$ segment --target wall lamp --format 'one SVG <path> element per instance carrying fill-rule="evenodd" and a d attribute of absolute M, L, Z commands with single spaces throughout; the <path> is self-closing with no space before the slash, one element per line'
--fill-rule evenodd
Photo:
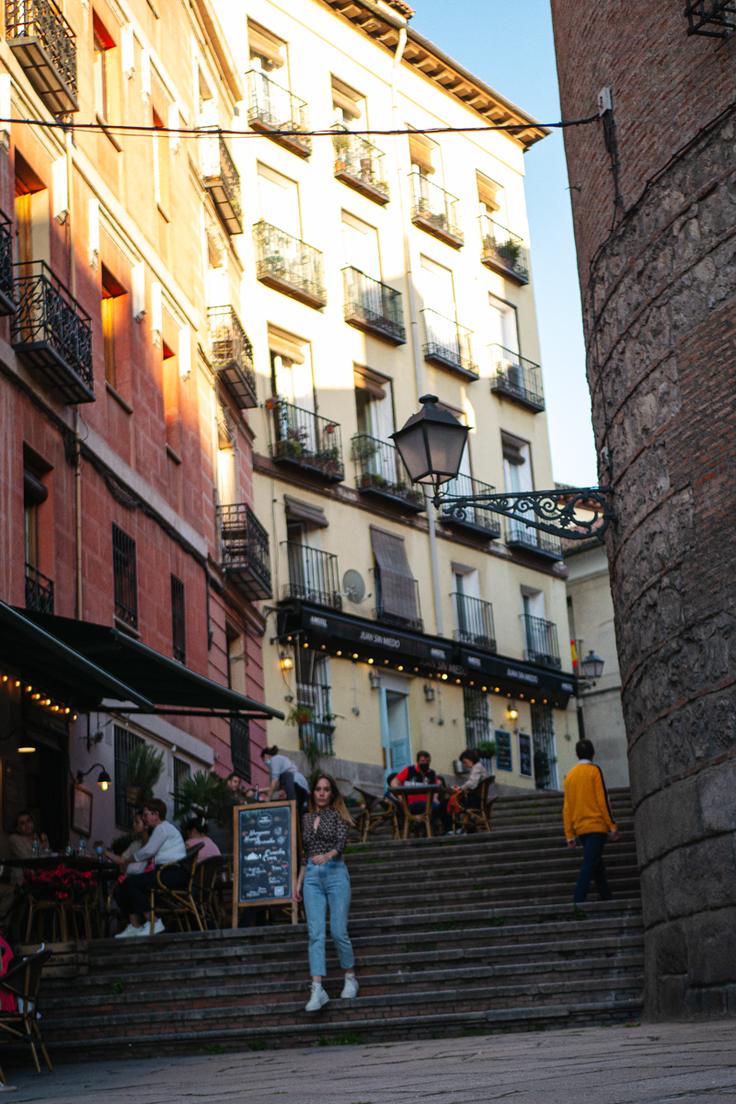
<path fill-rule="evenodd" d="M 519 711 L 514 702 L 510 702 L 506 710 L 506 718 L 511 722 L 516 721 L 519 716 Z"/>
<path fill-rule="evenodd" d="M 112 783 L 111 777 L 101 763 L 95 763 L 86 771 L 77 770 L 76 775 L 76 779 L 77 783 L 82 783 L 85 777 L 95 769 L 100 767 L 100 773 L 97 778 L 96 783 L 102 792 L 107 792 Z"/>
<path fill-rule="evenodd" d="M 435 699 L 435 688 L 428 684 L 423 685 L 423 691 L 426 702 L 433 702 Z"/>
<path fill-rule="evenodd" d="M 580 662 L 580 672 L 582 676 L 578 683 L 580 689 L 584 690 L 595 686 L 597 681 L 602 675 L 604 664 L 604 660 L 591 649 L 588 653 Z"/>
<path fill-rule="evenodd" d="M 293 669 L 294 665 L 294 659 L 284 651 L 279 651 L 278 662 L 280 668 L 282 672 L 287 672 Z"/>
<path fill-rule="evenodd" d="M 381 688 L 381 677 L 378 673 L 374 671 L 370 671 L 368 676 L 370 685 L 373 690 Z"/>

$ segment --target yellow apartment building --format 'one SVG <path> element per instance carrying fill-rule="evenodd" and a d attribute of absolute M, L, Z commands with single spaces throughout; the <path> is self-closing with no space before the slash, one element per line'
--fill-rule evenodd
<path fill-rule="evenodd" d="M 560 544 L 528 527 L 473 509 L 461 521 L 442 516 L 409 481 L 388 438 L 418 407 L 419 396 L 432 392 L 472 428 L 455 493 L 553 486 L 536 321 L 524 191 L 523 151 L 545 135 L 544 128 L 411 29 L 411 9 L 400 0 L 255 0 L 217 7 L 236 71 L 245 75 L 246 99 L 233 123 L 251 134 L 231 142 L 244 196 L 244 231 L 240 242 L 242 316 L 253 350 L 259 405 L 248 417 L 254 436 L 253 470 L 256 514 L 269 530 L 273 578 L 264 639 L 264 676 L 267 700 L 287 713 L 287 721 L 269 723 L 268 740 L 294 752 L 318 751 L 337 777 L 375 785 L 426 747 L 439 771 L 449 773 L 463 746 L 495 741 L 497 782 L 518 787 L 557 786 L 573 760 L 576 733 L 563 566 Z M 434 128 L 470 128 L 495 123 L 518 123 L 518 131 L 427 133 Z"/>

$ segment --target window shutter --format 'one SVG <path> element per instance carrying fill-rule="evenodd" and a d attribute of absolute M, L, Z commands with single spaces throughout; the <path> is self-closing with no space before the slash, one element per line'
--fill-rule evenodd
<path fill-rule="evenodd" d="M 357 390 L 363 391 L 368 393 L 372 399 L 378 400 L 382 400 L 386 397 L 388 380 L 378 373 L 367 367 L 355 365 L 354 368 L 354 385 Z"/>
<path fill-rule="evenodd" d="M 269 351 L 273 354 L 281 357 L 293 364 L 305 364 L 304 346 L 305 342 L 301 339 L 279 328 L 268 326 L 268 339 Z"/>
<path fill-rule="evenodd" d="M 300 523 L 306 527 L 313 528 L 324 528 L 330 526 L 323 509 L 287 494 L 284 496 L 285 510 L 287 521 Z"/>
<path fill-rule="evenodd" d="M 416 584 L 407 557 L 403 538 L 371 526 L 371 545 L 380 574 L 381 598 L 384 612 L 410 622 L 419 620 Z"/>
<path fill-rule="evenodd" d="M 274 35 L 260 26 L 248 21 L 248 37 L 249 51 L 251 55 L 265 59 L 273 69 L 283 67 L 285 60 L 285 44 Z"/>
<path fill-rule="evenodd" d="M 478 198 L 481 205 L 485 206 L 488 211 L 496 211 L 500 208 L 499 197 L 500 187 L 491 180 L 479 173 L 476 173 Z"/>
<path fill-rule="evenodd" d="M 422 174 L 432 174 L 434 171 L 433 158 L 433 151 L 434 143 L 425 136 L 418 134 L 409 134 L 409 141 L 410 159 L 412 165 L 419 169 Z"/>
<path fill-rule="evenodd" d="M 349 119 L 359 119 L 362 114 L 362 105 L 364 97 L 337 78 L 332 77 L 332 97 L 333 107 L 340 109 L 345 117 Z"/>

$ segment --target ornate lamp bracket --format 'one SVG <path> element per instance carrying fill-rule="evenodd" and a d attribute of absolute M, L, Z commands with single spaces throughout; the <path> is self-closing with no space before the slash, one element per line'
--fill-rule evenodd
<path fill-rule="evenodd" d="M 606 486 L 487 494 L 465 496 L 436 493 L 433 500 L 436 507 L 441 508 L 444 515 L 459 521 L 466 520 L 466 511 L 480 509 L 503 515 L 513 520 L 565 540 L 583 541 L 592 538 L 602 541 L 605 532 L 614 516 L 610 500 L 611 488 Z"/>

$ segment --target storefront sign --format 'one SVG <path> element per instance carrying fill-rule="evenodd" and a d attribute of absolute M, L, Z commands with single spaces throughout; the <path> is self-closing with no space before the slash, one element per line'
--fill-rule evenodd
<path fill-rule="evenodd" d="M 512 759 L 511 734 L 503 730 L 496 730 L 495 734 L 496 750 L 496 770 L 512 771 L 513 767 Z"/>
<path fill-rule="evenodd" d="M 528 734 L 519 733 L 519 771 L 521 775 L 531 777 L 533 776 L 531 738 Z"/>

